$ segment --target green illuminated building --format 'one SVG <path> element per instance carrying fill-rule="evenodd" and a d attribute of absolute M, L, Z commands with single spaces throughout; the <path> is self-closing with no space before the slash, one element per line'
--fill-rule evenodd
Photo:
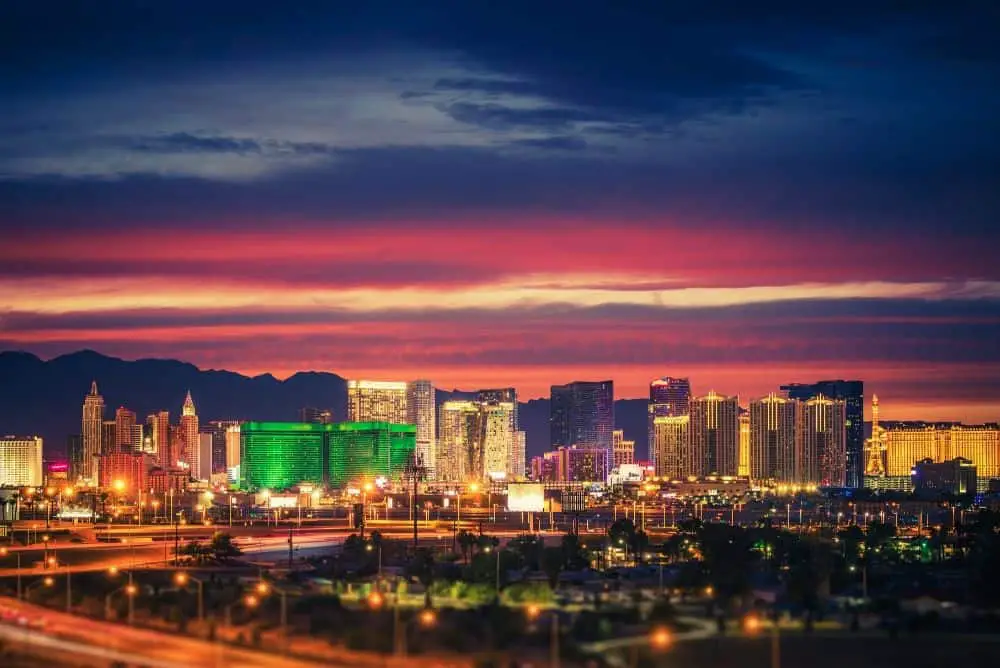
<path fill-rule="evenodd" d="M 416 427 L 412 425 L 393 424 L 385 422 L 344 422 L 330 425 L 328 481 L 332 485 L 342 485 L 382 476 L 390 479 L 398 477 L 412 458 L 416 445 Z"/>
<path fill-rule="evenodd" d="M 283 490 L 305 483 L 321 483 L 339 486 L 383 476 L 390 479 L 398 478 L 412 458 L 416 443 L 416 426 L 380 422 L 348 422 L 329 424 L 286 422 L 248 422 L 241 426 L 240 488 L 248 490 Z"/>
<path fill-rule="evenodd" d="M 278 490 L 286 489 L 302 483 L 322 483 L 324 479 L 324 456 L 327 442 L 326 425 L 311 423 L 283 422 L 248 422 L 240 426 L 240 488 L 251 490 L 267 489 Z"/>

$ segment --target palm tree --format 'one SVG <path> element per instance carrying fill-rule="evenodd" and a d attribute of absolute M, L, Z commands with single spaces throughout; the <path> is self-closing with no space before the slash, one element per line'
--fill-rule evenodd
<path fill-rule="evenodd" d="M 216 560 L 222 562 L 226 562 L 230 559 L 242 555 L 242 550 L 234 544 L 231 534 L 223 532 L 216 532 L 212 538 L 209 548 L 212 557 Z"/>

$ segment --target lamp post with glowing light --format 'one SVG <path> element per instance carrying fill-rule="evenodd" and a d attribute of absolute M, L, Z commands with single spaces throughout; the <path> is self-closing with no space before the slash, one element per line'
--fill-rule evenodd
<path fill-rule="evenodd" d="M 22 596 L 21 577 L 21 555 L 19 551 L 15 552 L 16 558 L 16 577 L 17 599 L 20 600 Z M 6 547 L 0 547 L 0 557 L 6 557 L 9 553 L 9 549 Z"/>
<path fill-rule="evenodd" d="M 190 582 L 194 582 L 197 587 L 197 614 L 199 622 L 204 622 L 204 613 L 203 580 L 193 576 L 185 572 L 177 572 L 174 577 L 175 583 L 180 587 L 184 587 Z"/>
<path fill-rule="evenodd" d="M 284 645 L 284 651 L 288 651 L 289 640 L 287 618 L 287 591 L 262 580 L 255 586 L 255 595 L 260 598 L 267 596 L 273 591 L 278 594 L 280 605 L 280 630 Z"/>
<path fill-rule="evenodd" d="M 42 579 L 28 585 L 24 591 L 24 598 L 27 600 L 31 591 L 35 588 L 40 586 L 51 587 L 54 585 L 54 578 L 51 576 L 44 576 Z"/>

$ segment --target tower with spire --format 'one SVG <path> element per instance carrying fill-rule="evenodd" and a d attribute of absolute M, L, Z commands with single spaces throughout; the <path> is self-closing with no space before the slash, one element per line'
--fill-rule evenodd
<path fill-rule="evenodd" d="M 105 405 L 103 397 L 99 394 L 96 379 L 91 384 L 90 392 L 85 398 L 82 409 L 81 433 L 82 437 L 82 460 L 79 466 L 79 477 L 85 482 L 96 485 L 98 480 L 98 471 L 99 457 L 102 452 L 102 429 Z"/>
<path fill-rule="evenodd" d="M 872 396 L 872 436 L 866 442 L 867 460 L 865 470 L 866 486 L 878 486 L 878 479 L 886 476 L 885 454 L 886 450 L 885 437 L 885 430 L 879 426 L 879 401 L 877 395 Z"/>
<path fill-rule="evenodd" d="M 199 443 L 199 420 L 190 390 L 188 390 L 182 406 L 182 414 L 180 420 L 180 437 L 179 450 L 176 454 L 176 461 L 169 464 L 172 466 L 192 464 L 192 457 L 196 455 Z"/>

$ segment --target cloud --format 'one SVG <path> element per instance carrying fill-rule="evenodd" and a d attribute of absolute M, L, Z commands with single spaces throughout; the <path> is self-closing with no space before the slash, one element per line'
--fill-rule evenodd
<path fill-rule="evenodd" d="M 578 137 L 568 136 L 555 136 L 543 138 L 514 140 L 513 145 L 551 150 L 568 151 L 579 151 L 584 150 L 588 147 L 588 143 L 584 140 Z"/>

